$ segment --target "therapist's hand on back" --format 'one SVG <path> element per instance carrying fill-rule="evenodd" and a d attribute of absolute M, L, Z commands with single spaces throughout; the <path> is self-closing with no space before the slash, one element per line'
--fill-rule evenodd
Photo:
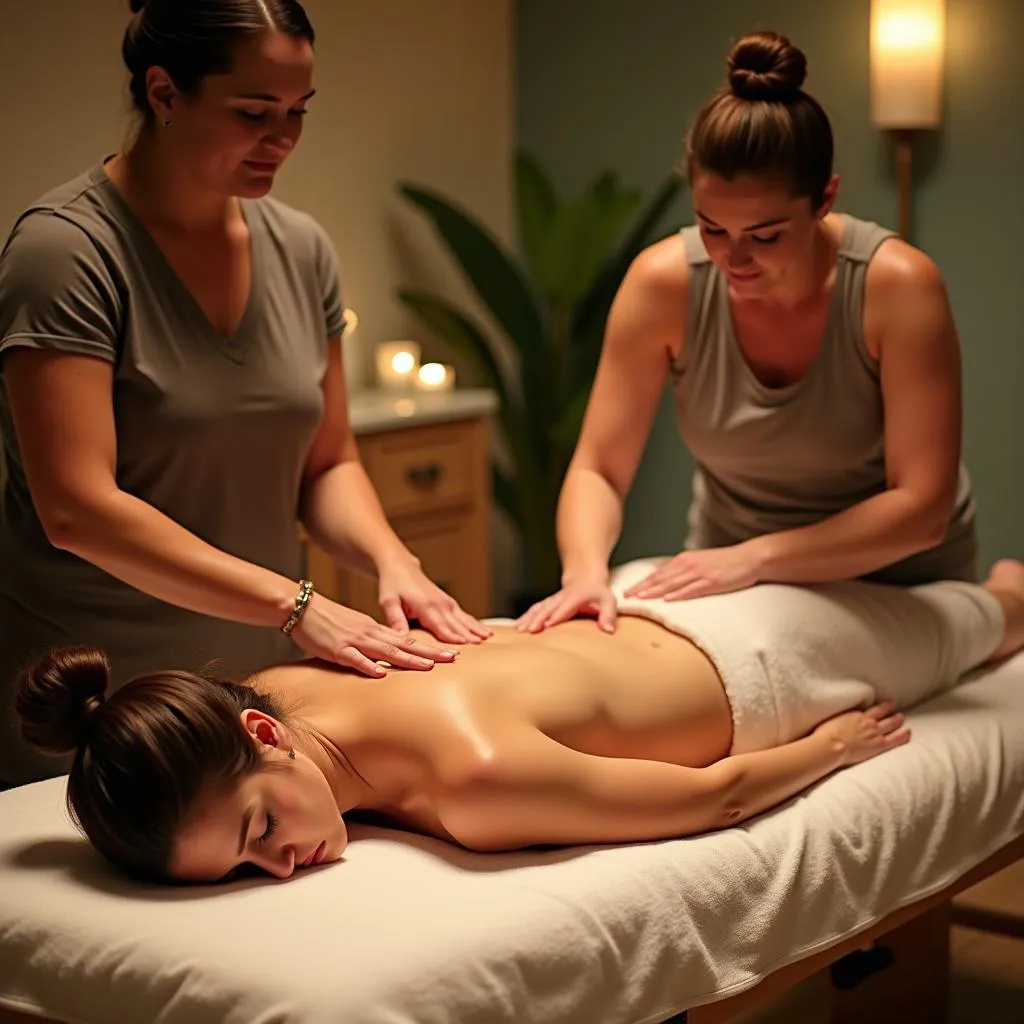
<path fill-rule="evenodd" d="M 730 546 L 692 551 L 685 551 L 664 562 L 647 576 L 626 590 L 623 597 L 642 599 L 663 599 L 667 601 L 677 601 L 743 590 L 759 582 L 761 567 L 754 542 L 745 542 Z"/>
<path fill-rule="evenodd" d="M 409 630 L 408 618 L 416 618 L 423 627 L 444 643 L 478 643 L 493 635 L 489 628 L 463 610 L 456 600 L 424 574 L 417 559 L 406 559 L 383 566 L 379 571 L 379 602 L 386 621 L 393 630 L 403 634 Z"/>
<path fill-rule="evenodd" d="M 515 623 L 520 632 L 540 633 L 543 629 L 580 616 L 596 617 L 600 628 L 609 633 L 615 632 L 617 620 L 617 606 L 615 597 L 608 583 L 608 574 L 606 570 L 566 579 L 561 589 L 549 597 L 531 606 Z"/>
<path fill-rule="evenodd" d="M 382 660 L 397 669 L 429 670 L 437 662 L 452 662 L 456 656 L 456 651 L 408 635 L 380 624 L 368 615 L 337 603 L 315 592 L 291 634 L 292 639 L 310 656 L 356 670 L 365 675 L 378 678 L 386 675 L 386 668 L 376 663 Z"/>

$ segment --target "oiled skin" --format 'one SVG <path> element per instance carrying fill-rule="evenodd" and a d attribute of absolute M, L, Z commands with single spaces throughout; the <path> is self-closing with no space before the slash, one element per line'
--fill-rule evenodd
<path fill-rule="evenodd" d="M 727 756 L 732 734 L 730 708 L 721 682 L 710 660 L 690 642 L 647 620 L 625 616 L 611 636 L 586 619 L 571 621 L 534 636 L 500 626 L 484 645 L 462 647 L 454 664 L 439 664 L 429 671 L 391 671 L 384 680 L 368 679 L 316 661 L 271 668 L 249 681 L 277 697 L 305 734 L 315 736 L 331 753 L 329 769 L 343 775 L 346 757 L 377 795 L 360 803 L 360 809 L 379 812 L 403 826 L 450 840 L 461 841 L 444 819 L 443 806 L 479 765 L 492 769 L 539 764 L 551 753 L 551 740 L 562 746 L 562 751 L 616 758 L 637 758 L 699 768 Z M 544 793 L 536 792 L 537 842 L 544 842 Z"/>

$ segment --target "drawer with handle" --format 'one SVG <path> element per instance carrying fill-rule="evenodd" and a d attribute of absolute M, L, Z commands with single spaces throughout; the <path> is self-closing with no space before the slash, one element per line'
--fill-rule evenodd
<path fill-rule="evenodd" d="M 419 512 L 469 501 L 473 493 L 473 435 L 471 425 L 445 424 L 439 426 L 378 434 L 360 441 L 360 451 L 367 471 L 374 483 L 386 515 L 392 516 L 410 512 Z"/>

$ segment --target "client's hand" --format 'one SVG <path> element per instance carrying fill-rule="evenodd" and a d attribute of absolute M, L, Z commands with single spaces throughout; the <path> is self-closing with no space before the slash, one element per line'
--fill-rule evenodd
<path fill-rule="evenodd" d="M 516 622 L 516 628 L 522 632 L 537 633 L 550 626 L 567 621 L 579 615 L 596 616 L 599 627 L 608 632 L 614 632 L 617 619 L 617 606 L 615 597 L 609 586 L 606 573 L 599 575 L 586 576 L 567 581 L 559 591 L 547 598 L 531 606 Z"/>
<path fill-rule="evenodd" d="M 389 563 L 379 569 L 379 603 L 389 626 L 402 634 L 408 631 L 408 617 L 415 617 L 424 628 L 446 643 L 478 643 L 492 635 L 491 630 L 461 608 L 457 601 L 425 575 L 416 559 L 410 558 Z"/>
<path fill-rule="evenodd" d="M 907 743 L 910 738 L 910 730 L 903 727 L 904 717 L 901 713 L 893 713 L 893 703 L 887 700 L 864 711 L 846 712 L 823 722 L 814 730 L 814 734 L 823 736 L 838 747 L 843 759 L 843 765 L 852 765 Z"/>
<path fill-rule="evenodd" d="M 683 552 L 661 564 L 657 569 L 625 591 L 624 596 L 628 598 L 648 599 L 663 598 L 666 602 L 732 592 L 752 586 L 758 582 L 759 564 L 752 548 L 743 543 L 731 546 Z"/>
<path fill-rule="evenodd" d="M 369 616 L 334 602 L 318 594 L 314 594 L 291 635 L 296 642 L 307 654 L 325 661 L 352 668 L 366 675 L 377 677 L 386 676 L 386 670 L 375 662 L 379 660 L 386 661 L 395 668 L 428 670 L 437 662 L 452 662 L 456 653 L 381 625 Z"/>

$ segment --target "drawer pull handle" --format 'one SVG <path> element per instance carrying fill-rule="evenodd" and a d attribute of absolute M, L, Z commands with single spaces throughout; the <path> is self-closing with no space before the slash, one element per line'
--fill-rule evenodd
<path fill-rule="evenodd" d="M 410 483 L 419 488 L 426 489 L 435 486 L 442 476 L 442 467 L 437 461 L 418 465 L 410 466 L 407 471 L 407 477 Z"/>

